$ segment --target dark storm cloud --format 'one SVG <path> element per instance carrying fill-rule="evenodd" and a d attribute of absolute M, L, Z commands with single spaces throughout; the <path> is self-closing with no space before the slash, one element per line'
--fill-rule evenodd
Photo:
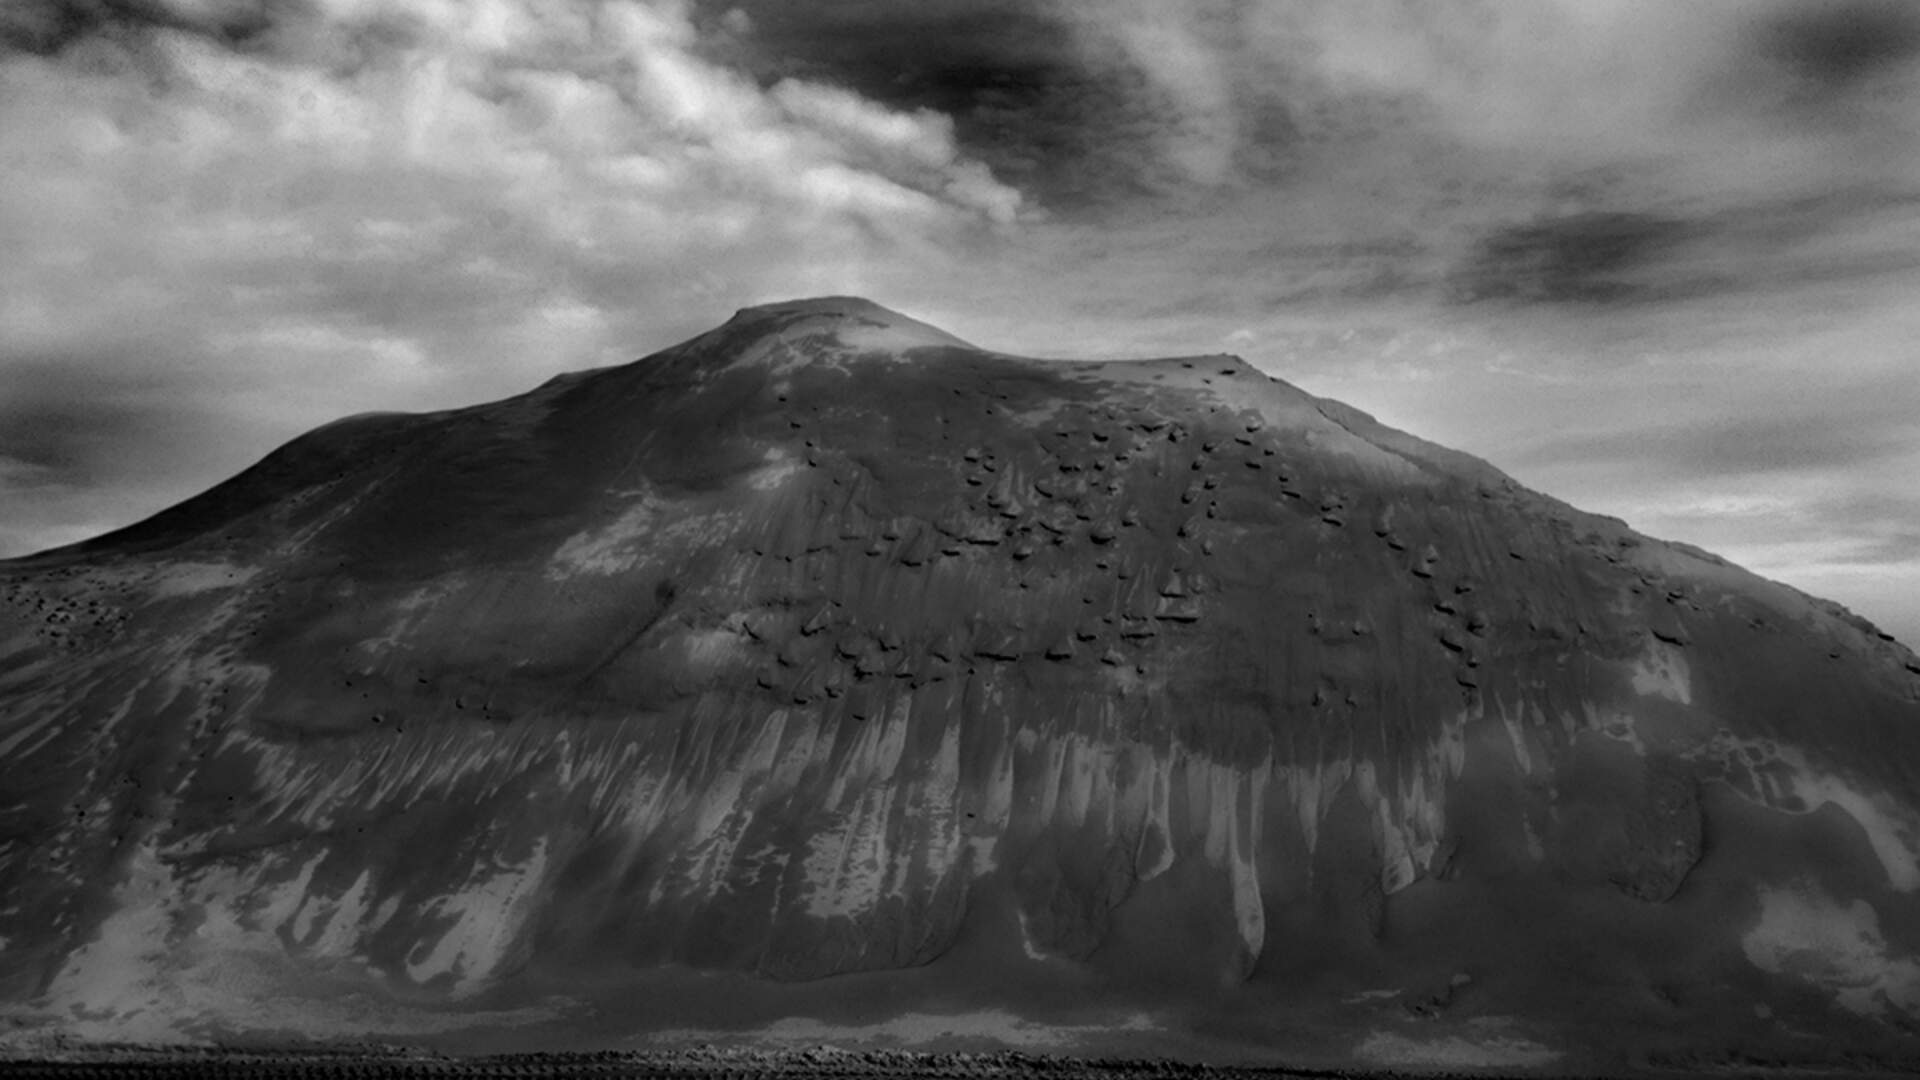
<path fill-rule="evenodd" d="M 1834 562 L 1844 565 L 1920 564 L 1920 493 L 1898 492 L 1874 492 L 1855 494 L 1816 501 L 1804 515 L 1812 521 L 1820 523 L 1846 522 L 1862 539 L 1856 546 L 1835 556 Z"/>
<path fill-rule="evenodd" d="M 1026 0 L 927 0 L 911 4 L 874 0 L 797 4 L 781 0 L 700 3 L 708 55 L 750 73 L 766 86 L 792 76 L 838 85 L 899 110 L 928 110 L 950 118 L 961 147 L 993 168 L 997 176 L 1057 210 L 1164 190 L 1175 181 L 1152 147 L 1168 106 L 1157 98 L 1142 74 L 1122 64 L 1094 63 L 1075 24 L 1060 17 L 1054 5 Z"/>
<path fill-rule="evenodd" d="M 249 463 L 261 447 L 260 436 L 217 390 L 192 378 L 162 378 L 138 374 L 143 366 L 123 356 L 0 358 L 8 382 L 0 394 L 0 530 L 0 557 L 12 556 L 97 534 L 192 494 Z"/>
<path fill-rule="evenodd" d="M 1637 397 L 1614 396 L 1583 420 L 1569 416 L 1515 458 L 1524 467 L 1575 466 L 1588 469 L 1616 468 L 1648 485 L 1683 480 L 1696 486 L 1740 480 L 1750 492 L 1771 479 L 1825 483 L 1819 498 L 1840 516 L 1911 512 L 1917 504 L 1900 485 L 1843 483 L 1853 478 L 1899 474 L 1920 442 L 1920 382 L 1876 356 L 1878 371 L 1863 375 L 1853 370 L 1850 349 L 1867 340 L 1841 338 L 1831 346 L 1806 348 L 1801 356 L 1785 361 L 1756 356 L 1744 380 L 1738 366 L 1729 363 L 1734 379 L 1687 379 L 1671 368 L 1620 367 L 1610 385 Z M 1765 342 L 1751 339 L 1741 346 L 1762 351 Z"/>
<path fill-rule="evenodd" d="M 183 5 L 155 0 L 11 0 L 0 12 L 0 49 L 18 50 L 41 55 L 54 55 L 78 43 L 97 36 L 122 37 L 158 28 L 205 36 L 231 48 L 246 48 L 258 42 L 275 23 L 276 17 L 303 5 L 272 0 L 232 0 L 201 5 Z"/>
<path fill-rule="evenodd" d="M 47 485 L 94 485 L 124 480 L 129 472 L 149 477 L 176 471 L 178 454 L 201 439 L 199 428 L 210 420 L 207 389 L 192 378 L 141 377 L 132 364 L 116 367 L 105 357 L 43 357 L 31 359 L 12 358 L 7 366 L 8 391 L 0 397 L 0 456 L 28 470 L 36 483 Z"/>
<path fill-rule="evenodd" d="M 1469 258 L 1453 276 L 1452 288 L 1455 298 L 1466 301 L 1490 299 L 1554 302 L 1617 302 L 1670 294 L 1645 278 L 1696 230 L 1686 222 L 1650 214 L 1590 211 L 1496 228 L 1475 242 Z"/>
<path fill-rule="evenodd" d="M 1779 63 L 1820 90 L 1832 92 L 1852 89 L 1867 79 L 1912 62 L 1920 53 L 1920 8 L 1907 0 L 1832 0 L 1828 2 L 1781 5 L 1758 21 L 1753 37 L 1760 55 Z"/>
<path fill-rule="evenodd" d="M 1455 302 L 1498 301 L 1571 305 L 1673 302 L 1794 283 L 1905 275 L 1920 268 L 1920 253 L 1881 227 L 1920 208 L 1920 192 L 1868 188 L 1749 200 L 1740 205 L 1687 215 L 1614 210 L 1582 210 L 1493 225 L 1476 235 L 1446 275 L 1447 295 Z"/>
<path fill-rule="evenodd" d="M 783 77 L 816 77 L 835 82 L 891 105 L 953 113 L 971 108 L 976 97 L 1006 87 L 1039 88 L 1073 69 L 1075 50 L 1067 27 L 1024 0 L 927 0 L 907 6 L 888 0 L 833 0 L 803 5 L 775 0 L 709 1 L 697 5 L 698 20 L 708 30 L 706 51 L 738 61 L 769 83 Z"/>
<path fill-rule="evenodd" d="M 1530 466 L 1611 462 L 1692 475 L 1721 476 L 1848 469 L 1881 461 L 1911 449 L 1914 433 L 1898 421 L 1864 415 L 1816 415 L 1787 418 L 1747 417 L 1689 420 L 1664 426 L 1626 425 L 1615 431 L 1565 435 L 1521 458 L 1516 464 Z"/>

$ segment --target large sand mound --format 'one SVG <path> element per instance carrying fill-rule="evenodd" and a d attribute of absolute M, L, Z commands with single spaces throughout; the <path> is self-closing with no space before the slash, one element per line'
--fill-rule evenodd
<path fill-rule="evenodd" d="M 1048 363 L 986 352 L 865 301 L 837 298 L 749 309 L 713 332 L 629 365 L 560 377 L 519 398 L 448 413 L 354 417 L 298 439 L 231 481 L 117 535 L 0 566 L 0 984 L 18 1029 L 112 1041 L 370 1034 L 496 1047 L 624 1045 L 651 1032 L 935 1032 L 927 1038 L 1004 1044 L 1377 1063 L 1531 1067 L 1751 1049 L 1806 1059 L 1831 1042 L 1894 1047 L 1920 1024 L 1920 661 L 1846 611 L 1526 490 L 1480 461 L 1425 443 L 1219 355 L 1143 362 Z"/>

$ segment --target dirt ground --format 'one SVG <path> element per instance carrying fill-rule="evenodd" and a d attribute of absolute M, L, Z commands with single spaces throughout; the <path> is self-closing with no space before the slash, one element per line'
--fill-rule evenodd
<path fill-rule="evenodd" d="M 437 1057 L 404 1052 L 240 1054 L 133 1051 L 77 1054 L 69 1059 L 5 1063 L 7 1075 L 31 1077 L 173 1077 L 248 1078 L 285 1077 L 309 1080 L 384 1077 L 456 1078 L 464 1080 L 581 1077 L 756 1077 L 767 1076 L 836 1077 L 1323 1077 L 1376 1075 L 1267 1068 L 1239 1068 L 1160 1061 L 1067 1058 L 1006 1052 L 978 1054 L 925 1054 L 901 1051 L 848 1051 L 820 1048 L 786 1051 L 704 1048 L 666 1052 L 514 1055 L 471 1059 Z"/>
<path fill-rule="evenodd" d="M 331 1080 L 370 1078 L 445 1078 L 449 1080 L 533 1080 L 537 1078 L 774 1077 L 1087 1078 L 1221 1078 L 1389 1080 L 1438 1076 L 1467 1080 L 1479 1077 L 1574 1076 L 1570 1073 L 1295 1069 L 1282 1066 L 1212 1065 L 1173 1061 L 1036 1055 L 1010 1051 L 982 1053 L 923 1053 L 888 1050 L 854 1051 L 825 1047 L 772 1051 L 708 1046 L 667 1051 L 455 1057 L 402 1048 L 379 1048 L 272 1052 L 211 1050 L 173 1051 L 148 1048 L 72 1051 L 36 1060 L 0 1059 L 0 1072 L 11 1078 L 201 1078 Z M 1752 1077 L 1810 1080 L 1913 1075 L 1866 1061 L 1820 1063 L 1726 1059 L 1652 1062 L 1630 1075 L 1659 1078 L 1687 1076 Z"/>

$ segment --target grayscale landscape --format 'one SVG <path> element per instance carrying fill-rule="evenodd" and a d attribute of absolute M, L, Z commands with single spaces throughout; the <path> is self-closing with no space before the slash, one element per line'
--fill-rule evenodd
<path fill-rule="evenodd" d="M 1920 1071 L 1920 506 L 1913 289 L 1920 286 L 1920 11 L 1870 0 L 1654 5 L 1651 0 L 1061 4 L 1030 0 L 304 4 L 32 2 L 0 17 L 0 230 L 23 255 L 0 273 L 0 1068 L 44 1076 L 1868 1076 Z"/>

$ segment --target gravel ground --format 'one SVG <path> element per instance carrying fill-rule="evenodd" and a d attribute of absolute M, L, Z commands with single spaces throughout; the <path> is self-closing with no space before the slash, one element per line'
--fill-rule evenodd
<path fill-rule="evenodd" d="M 570 1077 L 674 1077 L 737 1078 L 777 1076 L 983 1078 L 992 1077 L 1129 1078 L 1391 1078 L 1407 1074 L 1202 1065 L 1178 1062 L 1064 1058 L 1011 1052 L 926 1054 L 903 1051 L 849 1051 L 821 1048 L 780 1051 L 698 1048 L 668 1052 L 512 1055 L 472 1060 L 401 1051 L 296 1053 L 124 1051 L 76 1053 L 50 1059 L 0 1061 L 0 1073 L 22 1078 L 248 1078 L 288 1077 L 303 1080 L 356 1080 L 360 1078 L 447 1078 L 451 1080 L 528 1080 Z"/>

